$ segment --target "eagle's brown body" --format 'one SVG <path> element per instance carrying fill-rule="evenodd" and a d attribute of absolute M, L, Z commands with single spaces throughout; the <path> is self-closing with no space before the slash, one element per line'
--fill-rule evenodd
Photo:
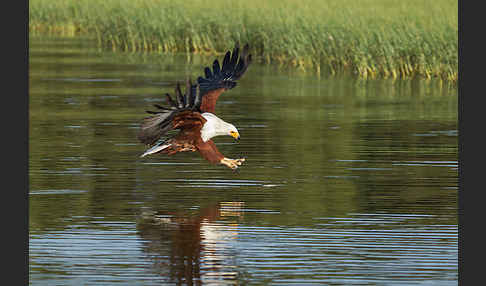
<path fill-rule="evenodd" d="M 212 163 L 219 163 L 224 157 L 216 147 L 215 143 L 211 140 L 204 142 L 201 137 L 201 130 L 203 125 L 206 121 L 206 119 L 196 112 L 187 111 L 189 112 L 176 116 L 173 121 L 173 128 L 176 129 L 180 127 L 185 127 L 173 138 L 169 140 L 166 144 L 170 144 L 170 146 L 160 152 L 168 155 L 172 155 L 180 152 L 193 151 L 198 151 L 202 157 Z"/>
<path fill-rule="evenodd" d="M 205 67 L 205 78 L 199 77 L 196 85 L 192 85 L 190 81 L 187 82 L 185 95 L 182 95 L 179 84 L 176 89 L 176 102 L 172 99 L 170 95 L 166 94 L 170 107 L 163 107 L 155 105 L 160 111 L 147 111 L 155 115 L 144 119 L 138 137 L 141 142 L 147 144 L 152 147 L 141 156 L 151 154 L 160 153 L 171 155 L 181 152 L 198 151 L 204 159 L 212 163 L 221 163 L 235 170 L 245 159 L 229 159 L 219 152 L 214 142 L 210 139 L 205 141 L 201 132 L 207 121 L 202 113 L 214 113 L 217 100 L 223 92 L 236 86 L 236 80 L 243 75 L 251 61 L 251 56 L 248 52 L 248 46 L 246 44 L 239 59 L 239 46 L 235 47 L 232 54 L 228 52 L 225 57 L 221 68 L 217 59 L 213 64 L 213 71 Z M 160 139 L 169 131 L 179 129 L 179 134 L 165 140 Z M 228 134 L 217 134 L 222 135 L 240 136 L 232 131 Z"/>

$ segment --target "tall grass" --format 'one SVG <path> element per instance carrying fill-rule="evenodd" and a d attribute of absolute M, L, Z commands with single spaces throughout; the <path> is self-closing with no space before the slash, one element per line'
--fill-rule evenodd
<path fill-rule="evenodd" d="M 334 73 L 349 71 L 366 78 L 383 77 L 403 78 L 419 76 L 425 78 L 437 77 L 447 81 L 458 81 L 458 45 L 457 0 L 331 0 L 323 1 L 301 0 L 248 0 L 242 1 L 220 0 L 203 1 L 139 0 L 30 0 L 29 5 L 29 28 L 31 34 L 56 33 L 67 35 L 87 34 L 97 38 L 101 45 L 117 50 L 129 51 L 182 52 L 219 54 L 233 46 L 235 42 L 249 43 L 257 60 L 294 66 L 302 69 Z"/>

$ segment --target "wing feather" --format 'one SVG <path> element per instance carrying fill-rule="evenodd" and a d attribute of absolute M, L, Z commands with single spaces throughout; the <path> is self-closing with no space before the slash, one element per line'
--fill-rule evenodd
<path fill-rule="evenodd" d="M 205 72 L 205 76 L 208 80 L 209 79 L 213 77 L 213 75 L 210 68 L 209 67 L 205 67 L 204 72 Z"/>
<path fill-rule="evenodd" d="M 196 94 L 192 93 L 191 81 L 188 81 L 186 85 L 186 94 L 182 95 L 179 84 L 177 86 L 175 90 L 176 94 L 177 104 L 174 103 L 170 95 L 166 94 L 170 107 L 165 107 L 155 104 L 158 109 L 157 111 L 146 111 L 149 113 L 155 115 L 144 118 L 137 136 L 139 140 L 143 143 L 150 145 L 154 144 L 171 130 L 188 128 L 188 129 L 201 126 L 206 120 L 202 117 L 198 106 L 194 104 L 201 102 L 201 95 L 197 92 L 200 88 L 196 88 Z"/>
<path fill-rule="evenodd" d="M 165 95 L 166 95 L 167 102 L 171 107 L 172 108 L 177 108 L 177 104 L 174 101 L 170 95 L 171 94 L 166 93 Z"/>
<path fill-rule="evenodd" d="M 223 68 L 222 72 L 225 73 L 227 73 L 229 69 L 229 65 L 230 61 L 231 53 L 229 50 L 225 55 L 223 62 Z"/>
<path fill-rule="evenodd" d="M 231 67 L 231 68 L 235 68 L 234 67 L 238 60 L 239 52 L 239 44 L 236 44 L 235 48 L 234 48 L 230 63 L 229 63 Z"/>
<path fill-rule="evenodd" d="M 240 48 L 238 44 L 236 44 L 233 50 L 226 53 L 222 62 L 222 67 L 217 59 L 213 62 L 212 71 L 208 66 L 204 70 L 205 78 L 199 76 L 197 80 L 197 85 L 199 85 L 202 98 L 201 107 L 201 112 L 214 112 L 216 102 L 220 94 L 226 90 L 234 88 L 236 86 L 236 82 L 246 71 L 251 62 L 251 54 L 249 54 L 249 46 L 246 44 L 240 54 Z M 195 94 L 196 85 L 192 85 L 193 94 Z"/>
<path fill-rule="evenodd" d="M 187 97 L 186 100 L 186 106 L 184 107 L 188 108 L 194 105 L 194 102 L 196 95 L 191 92 L 190 92 Z M 191 90 L 191 81 L 189 78 L 186 82 L 186 90 L 189 91 Z"/>
<path fill-rule="evenodd" d="M 220 70 L 221 72 L 219 62 L 217 59 L 213 62 L 213 74 L 215 75 L 220 74 Z"/>
<path fill-rule="evenodd" d="M 172 129 L 170 123 L 176 111 L 171 112 L 162 112 L 156 115 L 144 118 L 142 122 L 140 130 L 137 135 L 138 138 L 142 143 L 152 145 L 170 130 Z"/>
<path fill-rule="evenodd" d="M 202 102 L 202 99 L 200 90 L 200 86 L 198 84 L 196 87 L 196 93 L 195 97 L 194 106 L 198 107 L 199 109 Z"/>
<path fill-rule="evenodd" d="M 179 83 L 177 83 L 175 91 L 176 95 L 177 102 L 179 110 L 185 106 L 184 97 L 182 94 Z"/>

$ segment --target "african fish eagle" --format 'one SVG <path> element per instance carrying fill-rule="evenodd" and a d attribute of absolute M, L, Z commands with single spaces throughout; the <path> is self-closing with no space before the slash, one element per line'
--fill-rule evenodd
<path fill-rule="evenodd" d="M 144 118 L 137 138 L 143 143 L 151 147 L 143 153 L 141 157 L 157 153 L 172 155 L 179 152 L 192 151 L 198 151 L 203 158 L 212 163 L 224 165 L 234 170 L 238 168 L 246 158 L 234 159 L 227 158 L 219 152 L 211 138 L 221 135 L 229 135 L 239 141 L 240 135 L 235 126 L 222 120 L 215 115 L 215 105 L 218 98 L 223 92 L 236 86 L 236 82 L 246 71 L 251 61 L 248 44 L 244 46 L 240 57 L 238 43 L 231 54 L 229 50 L 225 55 L 221 68 L 217 58 L 213 63 L 213 69 L 205 68 L 205 78 L 198 76 L 197 83 L 193 85 L 190 79 L 186 81 L 186 89 L 183 95 L 178 83 L 175 90 L 175 101 L 170 95 L 166 94 L 167 101 L 169 106 L 166 107 L 154 104 L 158 111 L 146 111 L 153 116 Z M 179 133 L 169 138 L 167 132 L 178 129 Z"/>

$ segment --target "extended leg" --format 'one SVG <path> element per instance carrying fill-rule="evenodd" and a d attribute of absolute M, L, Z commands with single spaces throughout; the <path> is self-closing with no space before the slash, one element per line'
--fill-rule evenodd
<path fill-rule="evenodd" d="M 245 158 L 236 159 L 232 159 L 228 158 L 224 157 L 226 158 L 221 159 L 220 163 L 227 166 L 228 167 L 234 170 L 235 169 L 236 169 L 243 164 L 242 163 L 245 161 Z"/>

